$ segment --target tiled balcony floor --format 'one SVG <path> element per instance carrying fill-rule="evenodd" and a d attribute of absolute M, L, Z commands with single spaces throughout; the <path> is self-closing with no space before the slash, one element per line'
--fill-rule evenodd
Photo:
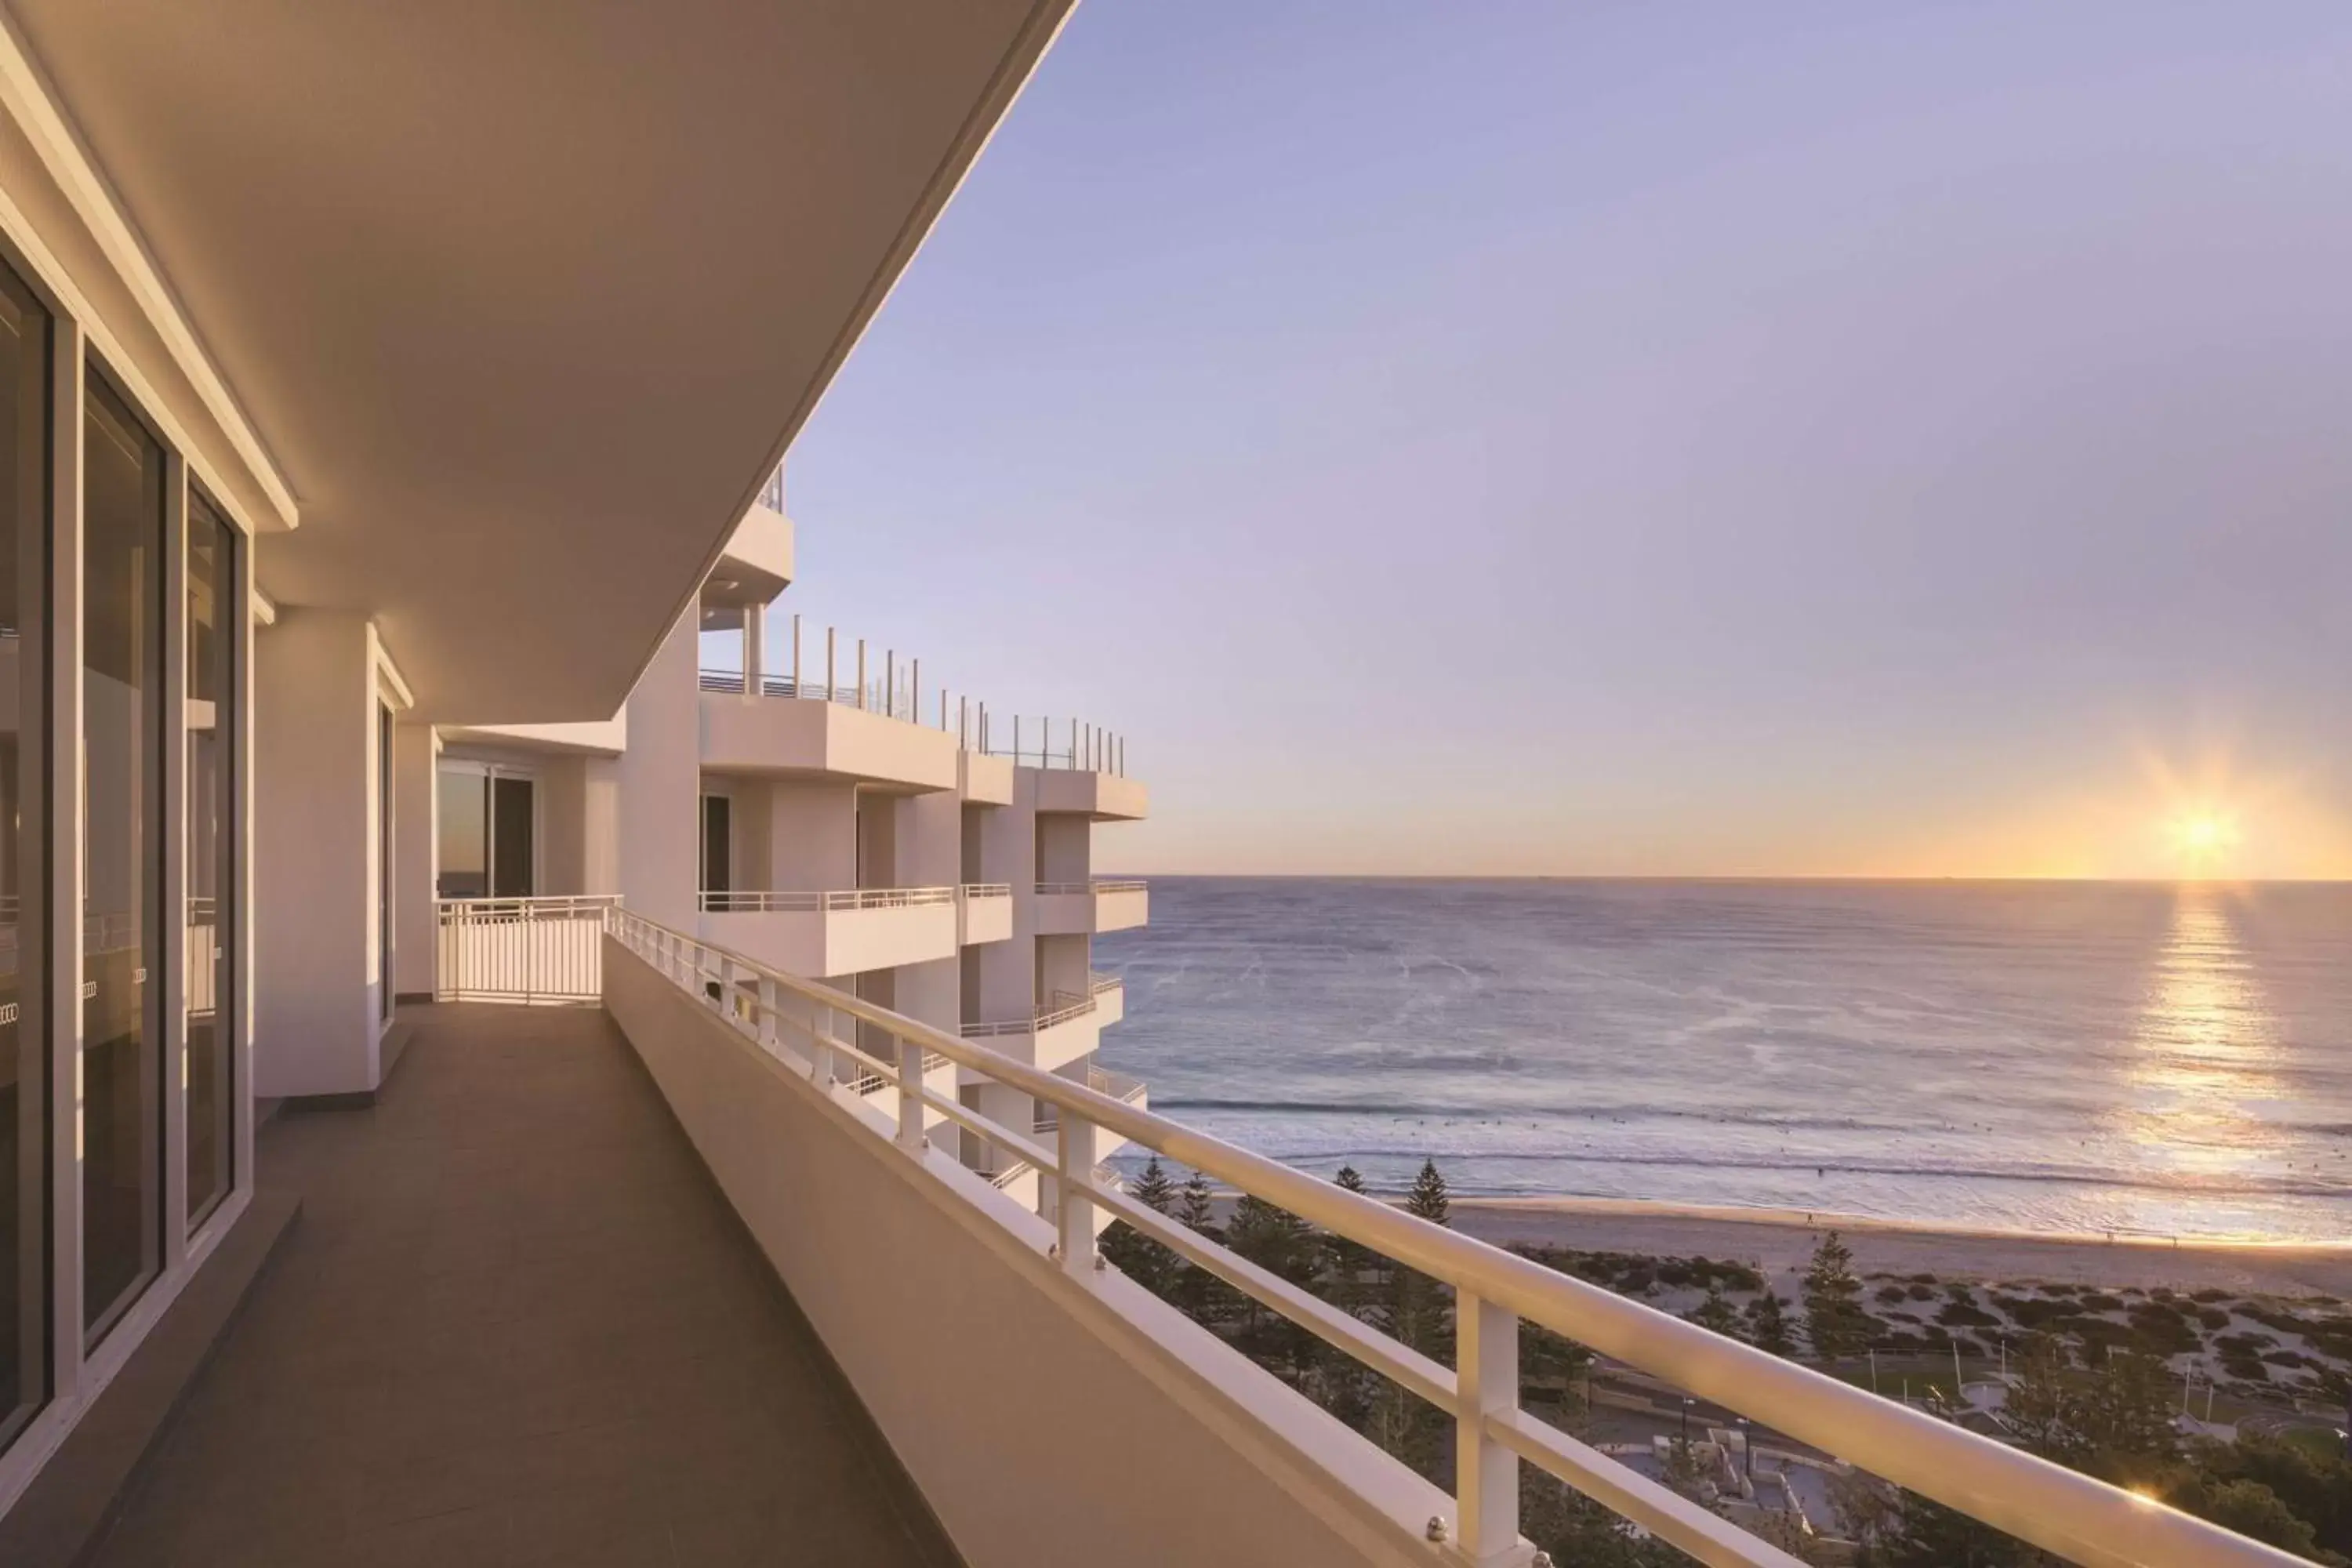
<path fill-rule="evenodd" d="M 279 1117 L 261 1133 L 260 1180 L 300 1192 L 305 1209 L 95 1560 L 100 1568 L 155 1565 L 435 1564 L 948 1564 L 952 1552 L 871 1458 L 811 1335 L 733 1218 L 610 1019 L 596 1009 L 446 1005 L 416 1010 L 417 1036 L 375 1110 Z"/>

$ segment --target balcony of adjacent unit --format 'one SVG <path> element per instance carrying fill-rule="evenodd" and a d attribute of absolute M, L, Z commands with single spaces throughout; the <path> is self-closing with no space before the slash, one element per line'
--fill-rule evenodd
<path fill-rule="evenodd" d="M 1090 1060 L 1072 1063 L 1055 1070 L 1057 1075 L 1137 1109 L 1149 1108 L 1148 1085 L 1141 1079 L 1097 1066 Z M 1060 1112 L 1051 1102 L 1037 1101 L 1031 1130 L 1042 1141 L 1058 1137 Z M 1097 1161 L 1107 1160 L 1127 1145 L 1128 1140 L 1115 1133 L 1097 1130 L 1094 1152 Z"/>
<path fill-rule="evenodd" d="M 705 588 L 704 667 L 699 670 L 701 757 L 705 768 L 768 777 L 820 779 L 919 793 L 961 790 L 965 783 L 958 741 L 939 707 L 928 712 L 920 663 L 826 631 L 818 639 L 803 639 L 797 616 L 779 627 L 762 605 L 712 606 Z"/>
<path fill-rule="evenodd" d="M 1149 815 L 1149 790 L 1128 773 L 1123 736 L 1081 721 L 1014 717 L 1008 720 L 983 714 L 977 730 L 976 749 L 982 755 L 1026 771 L 1032 777 L 1034 810 L 1071 814 L 1095 821 L 1140 820 Z"/>
<path fill-rule="evenodd" d="M 986 1043 L 992 1048 L 1046 1070 L 1055 1070 L 1091 1055 L 1098 1043 L 1099 1028 L 1095 997 L 1056 990 L 1027 1016 L 997 1020 L 965 1021 L 960 1032 L 964 1038 Z"/>
<path fill-rule="evenodd" d="M 957 916 L 957 941 L 961 947 L 1008 941 L 1013 933 L 1013 901 L 1010 883 L 964 883 L 956 889 Z"/>
<path fill-rule="evenodd" d="M 1097 878 L 1083 880 L 1039 881 L 1034 885 L 1034 929 L 1041 934 L 1101 934 L 1143 926 L 1149 920 L 1148 883 L 1141 879 Z"/>
<path fill-rule="evenodd" d="M 833 890 L 707 890 L 700 894 L 699 931 L 704 939 L 796 975 L 817 977 L 843 976 L 952 958 L 957 951 L 960 906 L 956 887 L 856 888 Z"/>
<path fill-rule="evenodd" d="M 1088 991 L 1096 1004 L 1097 1026 L 1107 1027 L 1120 1022 L 1125 1013 L 1123 975 L 1096 972 L 1088 975 Z"/>

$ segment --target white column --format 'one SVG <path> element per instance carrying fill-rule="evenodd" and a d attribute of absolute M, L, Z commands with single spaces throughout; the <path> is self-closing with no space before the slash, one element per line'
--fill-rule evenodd
<path fill-rule="evenodd" d="M 766 607 L 763 604 L 745 606 L 742 612 L 742 660 L 746 698 L 756 698 L 763 694 L 766 668 L 765 641 Z"/>
<path fill-rule="evenodd" d="M 442 747 L 431 725 L 401 721 L 394 726 L 393 769 L 394 812 L 397 830 L 394 841 L 395 999 L 431 1000 L 437 986 L 437 759 Z"/>

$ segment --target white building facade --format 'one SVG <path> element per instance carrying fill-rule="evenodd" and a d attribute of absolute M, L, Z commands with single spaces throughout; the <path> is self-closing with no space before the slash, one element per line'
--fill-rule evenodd
<path fill-rule="evenodd" d="M 674 626 L 623 708 L 601 724 L 395 728 L 393 753 L 420 770 L 431 760 L 430 830 L 403 837 L 404 854 L 432 864 L 395 870 L 395 882 L 422 894 L 399 962 L 400 994 L 407 1000 L 503 997 L 530 981 L 513 922 L 524 901 L 612 900 L 761 963 L 851 994 L 1141 1107 L 1146 1086 L 1094 1061 L 1104 1030 L 1124 1016 L 1123 982 L 1093 969 L 1092 937 L 1148 921 L 1148 886 L 1095 874 L 1098 826 L 1142 819 L 1149 791 L 1127 773 L 1124 738 L 1074 720 L 1026 719 L 1027 730 L 927 683 L 919 666 L 825 628 L 803 630 L 792 608 L 794 534 L 779 472 L 729 541 L 690 615 Z M 930 1084 L 994 1119 L 1041 1131 L 1053 1125 L 1053 1110 L 939 1059 Z M 1033 1204 L 1041 1198 L 1035 1174 L 974 1138 L 959 1138 L 969 1162 Z"/>
<path fill-rule="evenodd" d="M 294 1215 L 265 1159 L 284 1133 L 355 1152 L 343 1189 L 314 1192 L 323 1272 L 355 1210 L 427 1195 L 278 1381 L 366 1362 L 372 1294 L 420 1278 L 438 1226 L 490 1208 L 485 1249 L 516 1253 L 519 1174 L 467 1137 L 464 1103 L 410 1106 L 415 1136 L 381 1136 L 419 1011 L 482 1017 L 443 995 L 572 1004 L 537 1048 L 627 1060 L 664 1200 L 731 1210 L 720 1234 L 761 1271 L 758 1310 L 801 1325 L 951 1553 L 975 1565 L 1531 1564 L 1515 1482 L 1528 1466 L 1708 1562 L 1789 1567 L 1797 1561 L 1521 1407 L 1517 1329 L 1532 1322 L 2077 1561 L 2178 1567 L 2287 1563 L 2283 1554 L 1433 1226 L 1156 1114 L 1094 1055 L 1126 998 L 1092 967 L 1091 938 L 1146 921 L 1148 890 L 1095 875 L 1097 829 L 1146 814 L 1119 743 L 1081 723 L 1014 731 L 842 638 L 790 634 L 791 536 L 778 477 L 791 443 L 1063 25 L 1065 0 L 908 0 L 831 7 L 715 0 L 605 6 L 410 6 L 0 0 L 0 1563 L 87 1563 L 219 1340 L 256 1360 L 287 1349 L 284 1322 L 236 1310 Z M 1454 1364 L 1442 1364 L 1134 1201 L 1100 1161 L 1129 1142 L 1298 1215 L 1451 1289 Z M 1406 1466 L 1101 1259 L 1095 1234 L 1114 1216 L 1434 1408 L 1454 1437 L 1444 1485 Z M 790 1372 L 776 1357 L 693 1366 L 666 1278 L 645 1280 L 625 1399 Z M 288 1434 L 257 1416 L 203 1461 L 252 1460 L 263 1482 L 216 1512 L 284 1508 L 277 1468 L 352 1435 L 332 1401 L 319 1428 Z M 463 1400 L 506 1370 L 485 1357 L 374 1374 L 411 1401 Z M 502 1344 L 587 1381 L 613 1345 L 552 1346 L 539 1317 L 506 1315 Z M 519 1092 L 478 1060 L 471 1081 L 522 1123 L 566 1115 L 551 1073 Z M 615 1272 L 593 1254 L 538 1304 L 549 1316 Z M 664 1476 L 679 1489 L 738 1457 L 722 1434 Z M 541 1213 L 576 1224 L 561 1169 L 535 1172 Z M 271 1559 L 163 1540 L 151 1561 Z M 599 1490 L 645 1478 L 574 1445 Z M 734 629 L 740 658 L 706 671 L 702 637 Z M 407 1550 L 313 1561 L 445 1561 L 410 1534 Z M 410 1321 L 409 1354 L 452 1352 Z"/>

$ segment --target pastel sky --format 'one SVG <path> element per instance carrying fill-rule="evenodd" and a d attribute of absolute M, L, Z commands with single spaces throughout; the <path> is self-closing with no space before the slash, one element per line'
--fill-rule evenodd
<path fill-rule="evenodd" d="M 1977 5 L 1150 4 L 1087 0 L 794 449 L 789 483 L 803 576 L 784 607 L 923 658 L 925 679 L 1028 714 L 1077 715 L 1123 731 L 1155 816 L 1097 837 L 1104 870 L 1452 874 L 2172 875 L 2183 817 L 2212 813 L 2227 828 L 2203 869 L 2238 876 L 2352 874 L 2352 8 L 2339 3 Z"/>

